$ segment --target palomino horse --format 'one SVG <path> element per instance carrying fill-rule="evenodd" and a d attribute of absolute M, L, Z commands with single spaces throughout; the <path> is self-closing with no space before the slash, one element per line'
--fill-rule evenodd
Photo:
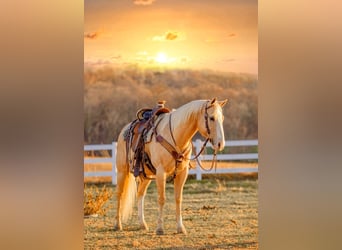
<path fill-rule="evenodd" d="M 222 112 L 222 107 L 226 104 L 227 100 L 219 101 L 215 98 L 211 100 L 197 100 L 187 103 L 171 113 L 166 113 L 158 117 L 155 123 L 153 136 L 151 141 L 145 145 L 145 151 L 148 155 L 153 166 L 156 170 L 155 177 L 158 194 L 159 213 L 156 234 L 164 234 L 163 223 L 163 209 L 165 202 L 165 192 L 166 178 L 172 174 L 174 177 L 174 191 L 176 206 L 176 212 L 177 232 L 186 234 L 186 230 L 183 224 L 181 212 L 182 195 L 184 184 L 187 178 L 190 164 L 190 158 L 192 150 L 192 138 L 198 130 L 203 137 L 209 138 L 215 153 L 224 149 L 225 143 L 224 133 L 222 124 L 224 118 Z M 130 123 L 122 129 L 118 139 L 116 164 L 117 170 L 117 212 L 115 230 L 122 230 L 122 221 L 125 222 L 130 217 L 137 192 L 139 222 L 142 229 L 149 230 L 144 218 L 144 198 L 148 187 L 151 182 L 151 178 L 139 178 L 138 188 L 136 188 L 136 182 L 133 175 L 130 171 L 126 149 L 126 142 L 124 138 L 124 132 L 129 128 Z M 157 138 L 160 136 L 178 153 L 176 157 L 172 155 L 165 145 Z M 152 172 L 144 165 L 147 175 L 151 176 Z"/>

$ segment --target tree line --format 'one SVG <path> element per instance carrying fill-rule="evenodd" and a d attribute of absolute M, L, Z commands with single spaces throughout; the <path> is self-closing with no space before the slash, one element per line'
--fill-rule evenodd
<path fill-rule="evenodd" d="M 196 99 L 209 99 L 216 97 L 220 100 L 229 99 L 228 105 L 223 107 L 225 136 L 227 140 L 242 139 L 258 139 L 258 101 L 257 90 L 258 80 L 256 75 L 237 73 L 226 73 L 209 70 L 176 69 L 160 68 L 142 68 L 135 65 L 129 65 L 122 68 L 110 67 L 86 68 L 84 72 L 84 138 L 85 144 L 91 144 L 110 143 L 116 140 L 123 126 L 135 119 L 137 110 L 144 107 L 154 107 L 158 100 L 165 100 L 168 108 L 177 108 L 186 103 Z"/>

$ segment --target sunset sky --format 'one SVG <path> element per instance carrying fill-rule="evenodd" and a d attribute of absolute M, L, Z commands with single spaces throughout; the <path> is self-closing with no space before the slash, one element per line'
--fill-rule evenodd
<path fill-rule="evenodd" d="M 159 0 L 85 0 L 84 25 L 84 60 L 86 65 L 101 65 L 110 64 L 118 66 L 130 64 L 137 64 L 144 67 L 155 66 L 165 66 L 182 68 L 209 69 L 231 72 L 243 72 L 257 74 L 258 70 L 258 29 L 257 25 L 258 3 L 254 0 Z"/>

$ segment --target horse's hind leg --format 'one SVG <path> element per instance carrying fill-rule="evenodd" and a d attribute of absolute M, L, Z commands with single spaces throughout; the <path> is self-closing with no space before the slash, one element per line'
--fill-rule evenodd
<path fill-rule="evenodd" d="M 177 229 L 177 233 L 182 233 L 186 234 L 187 233 L 182 221 L 181 209 L 182 203 L 182 196 L 184 184 L 187 178 L 188 173 L 188 169 L 186 168 L 185 170 L 179 173 L 178 174 L 174 180 L 174 190 L 176 206 L 176 213 Z"/>
<path fill-rule="evenodd" d="M 126 174 L 122 172 L 118 171 L 117 176 L 117 208 L 116 223 L 114 226 L 114 230 L 122 230 L 121 213 L 121 197 L 123 192 L 123 188 L 125 183 Z"/>
<path fill-rule="evenodd" d="M 147 179 L 143 179 L 139 182 L 137 194 L 138 206 L 138 214 L 140 225 L 142 229 L 148 230 L 148 227 L 145 220 L 144 215 L 144 200 L 146 193 L 146 191 L 148 187 L 151 182 L 152 181 Z"/>

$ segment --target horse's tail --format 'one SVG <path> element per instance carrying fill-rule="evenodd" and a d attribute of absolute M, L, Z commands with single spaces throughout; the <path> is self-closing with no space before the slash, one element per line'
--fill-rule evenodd
<path fill-rule="evenodd" d="M 132 213 L 133 207 L 135 200 L 137 190 L 134 176 L 130 173 L 128 164 L 127 160 L 126 149 L 126 143 L 123 138 L 123 134 L 121 133 L 118 139 L 117 156 L 117 183 L 118 199 L 121 199 L 118 203 L 122 220 L 125 223 L 130 217 Z"/>
<path fill-rule="evenodd" d="M 121 201 L 121 209 L 122 221 L 125 222 L 131 217 L 136 196 L 136 191 L 137 189 L 135 180 L 133 176 L 133 175 L 128 172 L 125 178 L 125 180 Z"/>

